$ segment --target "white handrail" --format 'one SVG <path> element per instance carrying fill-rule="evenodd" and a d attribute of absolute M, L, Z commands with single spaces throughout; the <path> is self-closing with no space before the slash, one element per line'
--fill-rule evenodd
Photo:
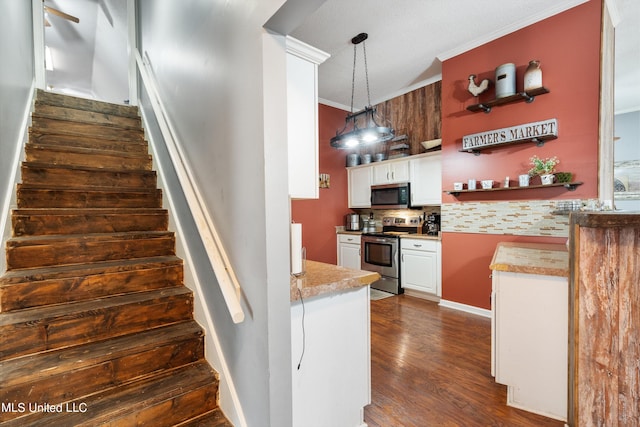
<path fill-rule="evenodd" d="M 151 76 L 149 64 L 142 59 L 140 53 L 136 49 L 135 54 L 139 72 L 147 91 L 162 134 L 188 204 L 196 222 L 196 226 L 200 229 L 202 239 L 213 270 L 218 280 L 220 288 L 234 323 L 241 323 L 245 316 L 241 304 L 241 287 L 222 244 L 221 240 L 207 209 L 203 205 L 201 195 L 190 172 L 180 146 L 176 142 L 175 133 L 172 128 L 165 109 L 160 100 L 155 82 Z"/>

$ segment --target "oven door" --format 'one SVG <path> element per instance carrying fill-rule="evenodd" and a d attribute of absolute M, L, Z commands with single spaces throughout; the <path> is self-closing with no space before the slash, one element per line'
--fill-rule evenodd
<path fill-rule="evenodd" d="M 363 235 L 361 242 L 362 255 L 361 262 L 361 269 L 378 273 L 382 276 L 399 279 L 398 252 L 398 238 L 379 237 Z"/>

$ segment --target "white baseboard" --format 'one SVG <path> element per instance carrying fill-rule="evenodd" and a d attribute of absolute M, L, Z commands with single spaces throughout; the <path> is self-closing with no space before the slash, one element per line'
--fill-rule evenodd
<path fill-rule="evenodd" d="M 488 318 L 491 318 L 492 315 L 490 310 L 477 307 L 456 302 L 447 300 L 441 299 L 439 305 L 443 307 L 465 312 L 476 315 Z"/>

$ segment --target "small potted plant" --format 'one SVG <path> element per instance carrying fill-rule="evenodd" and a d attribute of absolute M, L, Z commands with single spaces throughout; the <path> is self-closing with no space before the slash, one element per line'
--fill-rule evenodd
<path fill-rule="evenodd" d="M 529 159 L 532 167 L 529 171 L 529 175 L 532 176 L 540 175 L 541 179 L 543 185 L 548 185 L 553 183 L 554 179 L 554 174 L 555 168 L 560 162 L 558 158 L 554 156 L 549 158 L 542 159 L 535 155 Z"/>

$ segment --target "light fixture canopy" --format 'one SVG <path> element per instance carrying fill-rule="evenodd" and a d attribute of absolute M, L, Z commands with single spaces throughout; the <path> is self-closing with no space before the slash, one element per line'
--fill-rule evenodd
<path fill-rule="evenodd" d="M 366 47 L 364 42 L 368 37 L 368 33 L 361 33 L 351 39 L 351 41 L 354 46 L 354 59 L 352 83 L 351 106 L 351 111 L 345 120 L 345 125 L 342 129 L 337 131 L 335 137 L 331 138 L 330 143 L 332 147 L 342 149 L 352 149 L 360 146 L 389 141 L 394 138 L 394 131 L 390 126 L 386 126 L 379 124 L 379 118 L 376 117 L 376 108 L 371 106 L 366 55 Z M 362 110 L 354 113 L 353 109 L 353 105 L 355 86 L 355 77 L 357 45 L 362 43 L 363 48 L 365 72 L 368 105 Z"/>

